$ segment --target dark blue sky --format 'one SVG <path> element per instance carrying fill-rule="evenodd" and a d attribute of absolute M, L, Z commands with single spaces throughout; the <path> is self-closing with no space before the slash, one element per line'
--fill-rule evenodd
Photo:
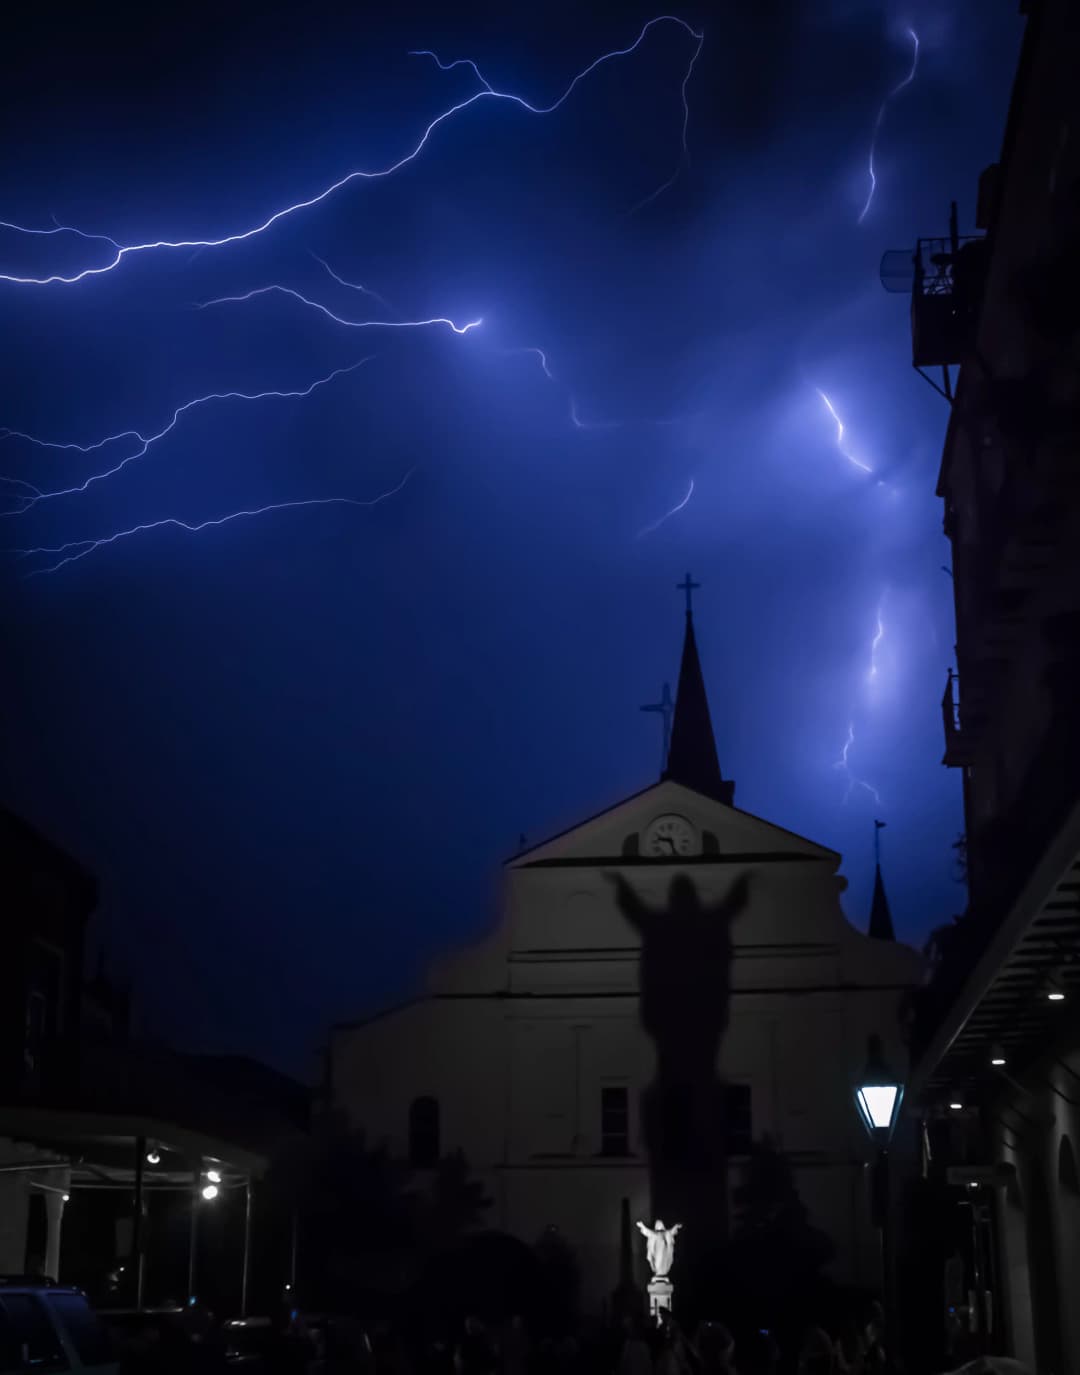
<path fill-rule="evenodd" d="M 722 764 L 743 807 L 843 851 L 849 917 L 866 922 L 874 815 L 883 817 L 887 883 L 899 931 L 914 942 L 963 905 L 950 846 L 961 828 L 958 778 L 943 768 L 939 701 L 953 638 L 948 558 L 934 486 L 947 408 L 911 370 L 906 301 L 880 290 L 880 253 L 945 231 L 950 197 L 969 228 L 978 171 L 998 153 L 1021 29 L 1014 0 L 723 2 L 679 11 L 706 36 L 689 89 L 691 162 L 668 192 L 630 214 L 679 162 L 682 80 L 694 41 L 674 23 L 655 26 L 635 53 L 597 69 L 552 116 L 484 100 L 442 125 L 418 159 L 391 179 L 355 183 L 250 241 L 216 249 L 147 252 L 70 287 L 0 284 L 5 380 L 0 424 L 54 441 L 88 443 L 119 430 L 158 430 L 182 402 L 216 391 L 296 390 L 369 354 L 372 361 L 303 399 L 207 403 L 116 478 L 5 518 L 5 547 L 52 546 L 174 516 L 192 523 L 294 498 L 372 497 L 413 476 L 378 507 L 327 506 L 281 511 L 192 534 L 168 527 L 122 539 L 46 576 L 20 578 L 44 557 L 3 564 L 3 799 L 71 848 L 102 880 L 101 936 L 136 981 L 146 1023 L 188 1045 L 248 1050 L 302 1068 L 324 1025 L 412 990 L 428 957 L 489 923 L 502 857 L 652 781 L 659 724 L 637 710 L 677 674 L 682 604 L 673 586 L 688 567 L 702 583 L 696 622 Z M 21 42 L 6 45 L 0 218 L 32 227 L 59 221 L 124 241 L 216 238 L 248 227 L 354 169 L 383 167 L 409 151 L 434 115 L 477 89 L 467 68 L 444 73 L 408 49 L 476 59 L 494 85 L 548 105 L 595 56 L 630 44 L 656 8 L 627 4 L 148 7 L 23 11 Z M 44 489 L 75 484 L 132 451 L 129 441 L 86 456 L 5 439 L 0 471 Z M 0 230 L 0 271 L 40 276 L 109 260 L 108 244 Z M 351 318 L 484 320 L 476 331 L 345 329 L 281 295 L 197 310 L 198 302 L 282 283 Z M 863 222 L 869 140 L 881 99 L 910 69 L 909 24 L 922 39 L 918 75 L 887 110 L 877 143 L 877 194 Z M 385 296 L 386 306 L 335 284 L 311 255 Z M 850 770 L 880 793 L 880 804 L 836 767 L 851 727 Z M 827 392 L 846 428 L 847 459 L 817 389 Z"/>

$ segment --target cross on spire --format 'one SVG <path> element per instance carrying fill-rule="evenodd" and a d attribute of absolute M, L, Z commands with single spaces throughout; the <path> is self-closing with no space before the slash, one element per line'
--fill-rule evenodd
<path fill-rule="evenodd" d="M 686 597 L 686 609 L 687 615 L 692 615 L 692 592 L 700 588 L 700 584 L 693 581 L 690 574 L 687 572 L 685 581 L 677 585 L 677 589 L 685 591 Z"/>
<path fill-rule="evenodd" d="M 658 703 L 640 706 L 641 711 L 659 713 L 662 718 L 662 743 L 661 776 L 667 766 L 667 762 L 670 749 L 671 733 L 671 728 L 675 705 L 671 695 L 669 683 L 664 682 L 661 697 Z"/>

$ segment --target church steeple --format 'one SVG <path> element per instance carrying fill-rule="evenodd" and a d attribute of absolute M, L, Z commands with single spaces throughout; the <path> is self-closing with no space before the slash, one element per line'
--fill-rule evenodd
<path fill-rule="evenodd" d="M 868 929 L 868 935 L 872 938 L 891 941 L 896 941 L 890 909 L 883 882 L 880 863 L 880 830 L 887 824 L 875 819 L 875 878 Z"/>
<path fill-rule="evenodd" d="M 728 805 L 733 802 L 734 782 L 722 779 L 692 618 L 692 591 L 698 587 L 687 573 L 685 581 L 677 586 L 686 593 L 686 616 L 685 635 L 667 763 L 663 776 Z"/>

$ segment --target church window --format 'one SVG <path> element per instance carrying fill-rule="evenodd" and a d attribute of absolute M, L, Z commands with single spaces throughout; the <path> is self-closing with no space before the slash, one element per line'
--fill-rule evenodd
<path fill-rule="evenodd" d="M 409 1163 L 413 1168 L 422 1169 L 434 1168 L 438 1164 L 441 1154 L 440 1131 L 440 1110 L 438 1100 L 430 1096 L 423 1096 L 415 1099 L 410 1106 L 408 1128 L 408 1153 Z"/>
<path fill-rule="evenodd" d="M 752 1125 L 751 1086 L 744 1084 L 728 1084 L 725 1091 L 725 1139 L 726 1153 L 730 1156 L 748 1155 L 752 1142 Z"/>
<path fill-rule="evenodd" d="M 601 1091 L 601 1154 L 608 1156 L 624 1156 L 630 1154 L 629 1109 L 629 1094 L 626 1086 L 604 1086 Z"/>

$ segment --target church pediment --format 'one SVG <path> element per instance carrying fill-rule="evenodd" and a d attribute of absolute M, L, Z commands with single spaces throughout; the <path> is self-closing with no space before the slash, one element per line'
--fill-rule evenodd
<path fill-rule="evenodd" d="M 784 860 L 797 858 L 830 862 L 833 869 L 840 864 L 838 853 L 745 811 L 724 804 L 671 780 L 662 781 L 514 857 L 506 866 L 512 869 L 573 866 L 617 862 L 621 864 L 664 862 L 723 862 L 737 857 Z"/>

